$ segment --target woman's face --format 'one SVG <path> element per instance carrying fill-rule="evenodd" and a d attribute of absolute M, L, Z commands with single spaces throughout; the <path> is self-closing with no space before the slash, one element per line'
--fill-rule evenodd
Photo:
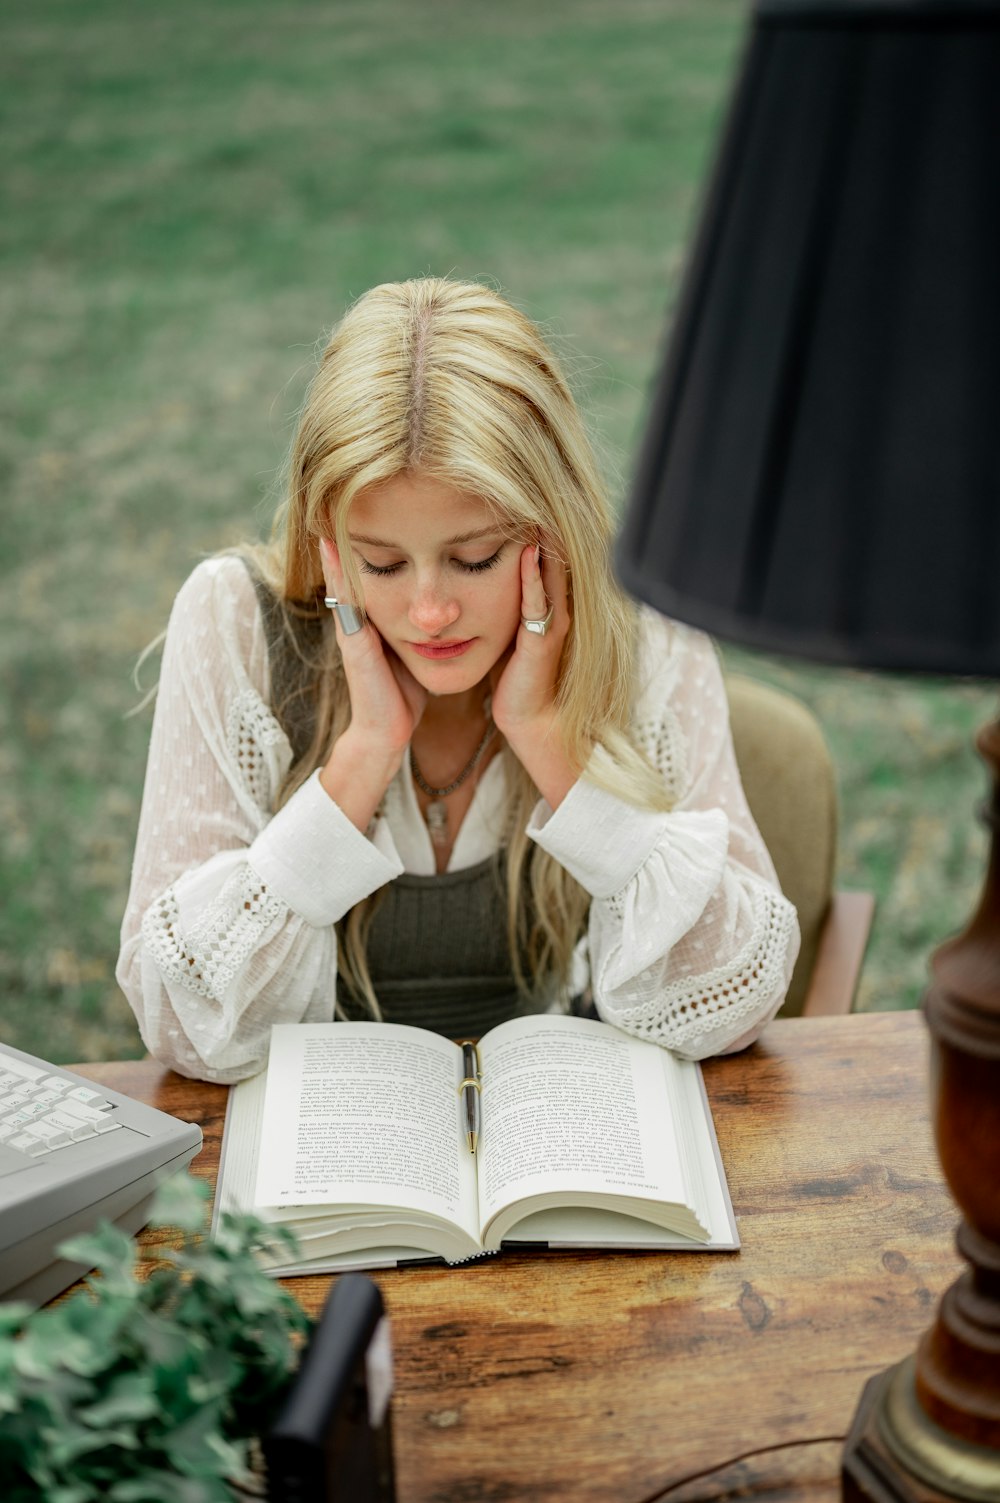
<path fill-rule="evenodd" d="M 364 491 L 353 504 L 347 523 L 354 557 L 364 584 L 366 613 L 386 643 L 396 652 L 419 683 L 437 696 L 466 691 L 481 681 L 511 644 L 519 624 L 521 609 L 520 555 L 523 547 L 507 536 L 481 498 L 415 472 L 404 474 Z"/>

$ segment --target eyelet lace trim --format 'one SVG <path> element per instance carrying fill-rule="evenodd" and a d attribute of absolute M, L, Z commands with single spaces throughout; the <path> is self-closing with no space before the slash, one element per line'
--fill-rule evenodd
<path fill-rule="evenodd" d="M 688 788 L 689 777 L 685 738 L 677 713 L 667 705 L 655 717 L 649 716 L 633 725 L 634 741 L 650 763 L 661 773 L 669 795 L 676 803 Z"/>
<path fill-rule="evenodd" d="M 784 963 L 796 923 L 794 908 L 779 894 L 760 884 L 753 894 L 753 925 L 750 939 L 730 964 L 657 987 L 655 995 L 638 1005 L 614 1009 L 614 1024 L 642 1038 L 683 1050 L 687 1043 L 724 1028 L 735 1039 L 761 1015 L 761 998 L 781 995 L 784 983 Z M 655 984 L 655 967 L 647 976 Z M 640 975 L 634 984 L 641 987 L 644 978 Z"/>
<path fill-rule="evenodd" d="M 164 979 L 200 996 L 220 1001 L 252 952 L 260 946 L 263 933 L 286 912 L 283 904 L 269 893 L 257 874 L 248 866 L 234 873 L 222 888 L 217 899 L 186 936 L 181 932 L 177 901 L 172 887 L 153 903 L 143 918 L 142 930 L 147 949 Z"/>
<path fill-rule="evenodd" d="M 227 711 L 226 737 L 229 754 L 240 775 L 244 785 L 257 807 L 267 810 L 270 802 L 270 788 L 267 773 L 267 759 L 264 748 L 280 744 L 286 738 L 277 720 L 260 698 L 252 690 L 245 690 L 233 699 Z"/>

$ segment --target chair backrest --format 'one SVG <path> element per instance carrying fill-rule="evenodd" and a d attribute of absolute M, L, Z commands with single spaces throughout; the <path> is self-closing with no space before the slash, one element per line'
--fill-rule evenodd
<path fill-rule="evenodd" d="M 792 1017 L 801 1013 L 833 887 L 838 823 L 836 785 L 833 764 L 817 719 L 804 705 L 788 693 L 735 673 L 726 678 L 735 753 L 749 806 L 774 863 L 782 890 L 797 909 L 803 941 L 787 999 L 778 1015 Z"/>

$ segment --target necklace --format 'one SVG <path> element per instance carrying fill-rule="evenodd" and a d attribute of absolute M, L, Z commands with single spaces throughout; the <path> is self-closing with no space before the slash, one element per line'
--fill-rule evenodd
<path fill-rule="evenodd" d="M 488 714 L 486 729 L 470 760 L 454 780 L 445 786 L 438 788 L 431 786 L 425 779 L 418 766 L 411 745 L 410 752 L 410 763 L 415 783 L 431 800 L 426 811 L 425 818 L 434 846 L 443 847 L 448 841 L 448 825 L 447 808 L 443 800 L 463 783 L 475 768 L 496 730 L 492 717 Z"/>

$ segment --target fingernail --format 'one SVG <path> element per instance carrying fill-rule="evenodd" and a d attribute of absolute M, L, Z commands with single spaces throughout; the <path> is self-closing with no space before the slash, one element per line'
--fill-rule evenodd
<path fill-rule="evenodd" d="M 536 568 L 539 567 L 540 561 L 540 545 L 536 543 L 534 547 L 534 559 Z"/>

